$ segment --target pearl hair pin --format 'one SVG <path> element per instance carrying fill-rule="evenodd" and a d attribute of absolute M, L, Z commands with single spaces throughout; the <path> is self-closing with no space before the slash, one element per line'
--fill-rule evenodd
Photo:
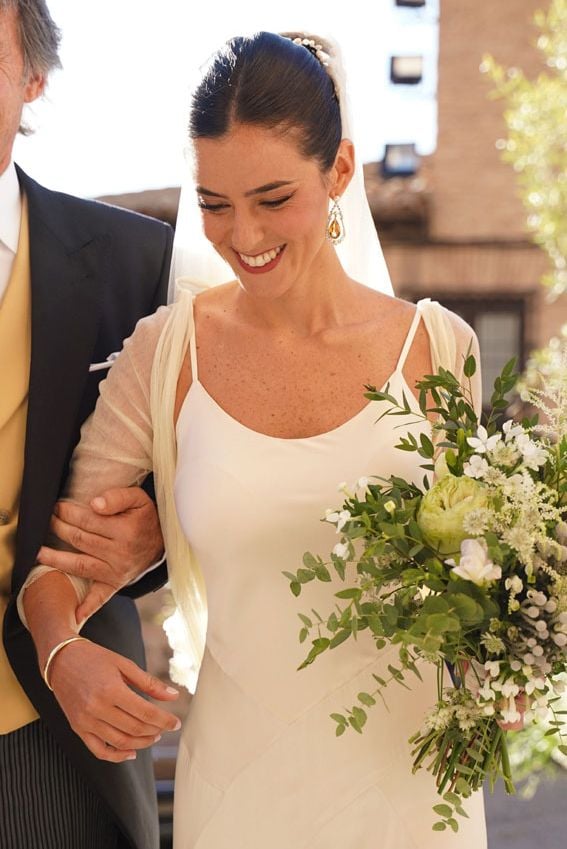
<path fill-rule="evenodd" d="M 323 66 L 328 67 L 329 65 L 330 58 L 329 54 L 325 52 L 322 45 L 313 39 L 297 37 L 292 39 L 293 43 L 307 48 L 318 60 Z"/>

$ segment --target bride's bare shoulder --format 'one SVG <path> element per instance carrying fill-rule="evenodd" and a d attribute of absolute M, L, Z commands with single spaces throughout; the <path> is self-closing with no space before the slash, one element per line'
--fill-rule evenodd
<path fill-rule="evenodd" d="M 395 296 L 373 290 L 365 286 L 360 285 L 359 293 L 360 305 L 367 317 L 387 326 L 408 329 L 416 313 L 416 306 L 411 302 Z"/>

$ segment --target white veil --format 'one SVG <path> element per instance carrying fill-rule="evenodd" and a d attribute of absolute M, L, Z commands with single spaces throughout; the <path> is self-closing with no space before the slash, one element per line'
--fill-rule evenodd
<path fill-rule="evenodd" d="M 191 170 L 187 161 L 187 173 L 181 194 L 171 271 L 169 300 L 175 304 L 160 336 L 153 362 L 150 391 L 151 417 L 154 429 L 153 464 L 159 515 L 165 542 L 171 587 L 177 610 L 163 625 L 174 653 L 170 666 L 171 678 L 194 692 L 205 647 L 207 612 L 205 583 L 198 563 L 179 524 L 174 497 L 177 448 L 174 424 L 174 410 L 177 382 L 193 329 L 192 295 L 235 278 L 230 266 L 221 259 L 204 236 Z M 346 238 L 337 248 L 343 266 L 351 277 L 381 292 L 392 294 L 391 283 L 365 194 L 362 167 L 358 162 L 355 174 L 340 202 L 346 229 Z M 339 94 L 344 138 L 353 139 L 347 105 L 345 75 L 338 47 L 331 42 L 327 42 L 331 51 L 329 70 Z"/>
<path fill-rule="evenodd" d="M 201 212 L 198 207 L 188 153 L 186 157 L 186 174 L 182 186 L 176 228 L 170 279 L 168 302 L 176 301 L 181 290 L 188 290 L 195 294 L 202 290 L 234 280 L 234 273 L 228 264 L 217 254 L 203 233 Z M 380 243 L 368 204 L 365 191 L 362 163 L 357 158 L 354 176 L 340 200 L 340 205 L 346 229 L 346 238 L 336 249 L 342 265 L 349 276 L 370 287 L 387 294 L 394 294 Z M 343 138 L 351 140 L 356 148 L 356 139 L 349 108 L 345 69 L 340 50 L 336 42 L 331 39 L 325 39 L 325 46 L 330 48 L 330 57 L 328 71 L 335 84 L 340 104 Z"/>

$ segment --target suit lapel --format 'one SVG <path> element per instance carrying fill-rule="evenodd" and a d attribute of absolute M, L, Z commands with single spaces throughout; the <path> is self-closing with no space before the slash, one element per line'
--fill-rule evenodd
<path fill-rule="evenodd" d="M 78 411 L 97 334 L 104 263 L 100 258 L 108 249 L 108 235 L 83 232 L 66 206 L 64 197 L 43 189 L 20 172 L 20 182 L 28 198 L 32 305 L 32 343 L 24 469 L 14 571 L 14 591 L 18 588 L 35 560 L 35 556 L 45 537 L 53 504 L 57 497 L 68 458 L 69 448 L 76 434 Z"/>

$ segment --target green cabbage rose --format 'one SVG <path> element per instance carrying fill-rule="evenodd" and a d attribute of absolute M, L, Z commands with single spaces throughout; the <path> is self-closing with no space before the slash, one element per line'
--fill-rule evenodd
<path fill-rule="evenodd" d="M 473 510 L 489 507 L 486 487 L 476 480 L 465 476 L 459 478 L 449 473 L 434 484 L 423 498 L 417 516 L 417 522 L 427 542 L 442 554 L 460 553 L 460 543 L 470 536 L 463 528 L 464 517 Z"/>

